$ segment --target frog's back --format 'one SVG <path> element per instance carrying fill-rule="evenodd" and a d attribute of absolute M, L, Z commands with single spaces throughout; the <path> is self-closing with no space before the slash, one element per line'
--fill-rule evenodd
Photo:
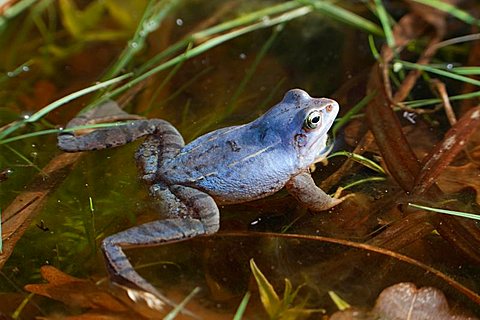
<path fill-rule="evenodd" d="M 160 171 L 160 175 L 169 184 L 177 184 L 191 186 L 204 191 L 215 198 L 218 203 L 236 203 L 258 199 L 274 193 L 283 187 L 290 177 L 295 165 L 295 159 L 290 159 L 281 138 L 278 133 L 262 123 L 253 122 L 245 125 L 223 128 L 200 137 L 181 149 L 178 155 L 163 165 Z"/>

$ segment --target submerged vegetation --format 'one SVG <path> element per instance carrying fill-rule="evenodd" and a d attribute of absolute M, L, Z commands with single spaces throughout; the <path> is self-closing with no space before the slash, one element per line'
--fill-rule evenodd
<path fill-rule="evenodd" d="M 438 304 L 450 303 L 444 317 L 462 312 L 480 315 L 480 226 L 480 178 L 480 79 L 480 37 L 478 33 L 480 5 L 474 1 L 429 0 L 345 2 L 320 0 L 274 1 L 232 1 L 150 0 L 136 1 L 10 0 L 0 6 L 0 97 L 0 234 L 0 318 L 26 319 L 54 314 L 120 318 L 199 317 L 301 319 L 325 309 L 325 316 L 338 317 L 338 300 L 349 310 L 358 306 L 368 311 L 366 318 L 390 313 L 380 308 L 404 289 L 413 297 L 422 294 L 424 286 L 440 288 L 447 295 Z M 128 251 L 137 270 L 181 306 L 170 311 L 153 308 L 150 296 L 129 288 L 108 285 L 98 244 L 106 236 L 158 217 L 137 177 L 132 155 L 137 144 L 90 154 L 64 154 L 56 150 L 56 134 L 64 130 L 87 130 L 122 125 L 121 121 L 62 129 L 76 114 L 113 99 L 132 114 L 169 120 L 190 140 L 213 129 L 252 120 L 279 100 L 286 90 L 299 86 L 314 96 L 333 96 L 341 104 L 341 115 L 332 129 L 336 141 L 327 162 L 317 165 L 314 177 L 324 191 L 346 190 L 352 194 L 344 204 L 324 214 L 308 214 L 283 193 L 251 204 L 223 207 L 221 234 L 165 246 Z M 277 296 L 283 285 L 285 289 L 283 298 Z M 428 310 L 419 304 L 414 311 Z"/>

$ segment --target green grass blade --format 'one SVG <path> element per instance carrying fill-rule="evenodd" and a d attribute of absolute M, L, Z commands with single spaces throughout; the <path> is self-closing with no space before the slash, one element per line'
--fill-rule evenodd
<path fill-rule="evenodd" d="M 466 67 L 456 67 L 450 70 L 452 71 L 452 72 L 463 75 L 479 75 L 480 73 L 480 67 L 474 66 L 470 66 Z"/>
<path fill-rule="evenodd" d="M 6 146 L 10 151 L 16 155 L 21 159 L 27 163 L 28 165 L 36 169 L 39 173 L 43 173 L 42 169 L 36 165 L 25 156 L 21 153 L 13 148 L 7 145 Z"/>
<path fill-rule="evenodd" d="M 412 0 L 414 1 L 434 8 L 445 12 L 455 17 L 460 20 L 465 22 L 469 24 L 476 25 L 480 26 L 480 20 L 471 15 L 467 12 L 460 9 L 456 6 L 449 3 L 445 1 L 435 0 Z"/>
<path fill-rule="evenodd" d="M 429 211 L 444 214 L 456 216 L 466 218 L 472 219 L 480 221 L 480 215 L 478 214 L 469 213 L 465 212 L 449 210 L 445 209 L 430 207 L 420 205 L 411 203 L 408 203 L 408 205 L 415 208 Z"/>
<path fill-rule="evenodd" d="M 333 291 L 328 291 L 328 293 L 331 299 L 335 304 L 340 311 L 343 311 L 350 308 L 351 306 L 344 300 Z"/>
<path fill-rule="evenodd" d="M 168 68 L 173 66 L 182 61 L 190 59 L 223 43 L 248 33 L 258 30 L 271 27 L 309 14 L 313 10 L 309 7 L 300 7 L 300 8 L 289 11 L 277 17 L 273 18 L 249 25 L 215 37 L 189 50 L 184 53 L 173 58 L 153 68 L 138 76 L 124 85 L 112 91 L 107 93 L 93 103 L 96 105 L 99 104 L 125 91 L 153 75 Z"/>
<path fill-rule="evenodd" d="M 8 22 L 8 20 L 13 18 L 21 13 L 25 10 L 27 9 L 37 1 L 35 0 L 20 0 L 8 8 L 3 11 L 1 16 L 0 17 L 0 32 L 2 32 L 6 26 Z"/>
<path fill-rule="evenodd" d="M 281 302 L 276 292 L 271 284 L 265 276 L 260 270 L 257 266 L 252 258 L 250 261 L 250 267 L 253 275 L 257 283 L 259 291 L 261 301 L 267 313 L 269 314 L 270 318 L 274 318 L 280 310 Z"/>
<path fill-rule="evenodd" d="M 275 27 L 272 33 L 262 46 L 258 53 L 257 53 L 253 62 L 246 72 L 245 75 L 233 93 L 226 107 L 224 113 L 223 111 L 219 117 L 214 117 L 207 121 L 202 125 L 198 127 L 196 131 L 193 133 L 193 137 L 195 137 L 202 133 L 211 127 L 215 123 L 220 122 L 231 114 L 237 107 L 239 98 L 242 96 L 247 85 L 253 77 L 260 63 L 263 59 L 266 54 L 273 44 L 279 34 L 283 28 L 280 24 L 279 26 Z"/>
<path fill-rule="evenodd" d="M 125 125 L 129 122 L 117 122 L 113 123 L 103 123 L 87 125 L 74 127 L 66 129 L 50 129 L 33 132 L 4 139 L 0 141 L 0 145 L 5 144 L 24 139 L 31 138 L 43 135 L 52 134 L 57 134 L 61 132 L 72 132 L 78 130 L 90 129 L 107 128 L 117 126 Z"/>
<path fill-rule="evenodd" d="M 332 130 L 333 135 L 336 136 L 338 130 L 351 120 L 351 118 L 361 111 L 372 99 L 376 94 L 376 92 L 371 92 L 371 93 L 364 97 L 342 117 L 341 118 L 337 118 L 333 127 Z"/>
<path fill-rule="evenodd" d="M 152 58 L 138 69 L 140 74 L 145 72 L 161 61 L 165 58 L 187 47 L 191 43 L 195 43 L 203 41 L 208 38 L 226 31 L 245 26 L 252 23 L 261 21 L 271 16 L 280 14 L 300 8 L 302 6 L 296 1 L 291 1 L 273 6 L 250 13 L 244 15 L 239 17 L 219 24 L 201 31 L 195 33 L 170 46 L 166 49 Z"/>
<path fill-rule="evenodd" d="M 361 179 L 353 182 L 341 188 L 344 190 L 348 189 L 361 184 L 371 182 L 375 182 L 384 181 L 387 179 L 384 177 L 368 177 L 370 178 Z"/>
<path fill-rule="evenodd" d="M 405 105 L 411 108 L 416 108 L 430 105 L 437 104 L 442 102 L 442 100 L 438 98 L 433 98 L 429 99 L 424 99 L 408 101 L 404 102 Z M 480 89 L 479 91 L 468 93 L 453 96 L 449 96 L 449 100 L 453 101 L 458 100 L 462 100 L 475 98 L 480 97 Z"/>
<path fill-rule="evenodd" d="M 368 37 L 369 47 L 375 60 L 378 60 L 380 58 L 380 54 L 378 50 L 375 45 L 375 41 L 374 37 L 370 34 Z"/>
<path fill-rule="evenodd" d="M 430 72 L 439 75 L 467 83 L 472 84 L 476 86 L 480 86 L 480 81 L 471 78 L 456 74 L 455 73 L 444 70 L 427 65 L 423 65 L 409 62 L 405 61 L 398 60 L 396 63 L 398 63 L 409 69 L 415 69 Z"/>
<path fill-rule="evenodd" d="M 384 33 L 380 27 L 371 21 L 360 16 L 339 6 L 324 0 L 317 1 L 311 0 L 298 0 L 299 2 L 313 6 L 315 10 L 320 12 L 331 18 L 359 29 L 361 29 L 369 33 L 374 34 L 378 36 L 384 36 Z"/>
<path fill-rule="evenodd" d="M 390 48 L 395 48 L 395 41 L 388 14 L 383 4 L 382 0 L 374 0 L 375 6 L 375 8 L 377 12 L 378 17 L 382 25 L 383 30 L 387 43 Z"/>
<path fill-rule="evenodd" d="M 236 312 L 233 318 L 233 320 L 241 320 L 248 304 L 248 302 L 250 298 L 251 295 L 250 292 L 247 292 L 244 296 L 239 306 L 238 307 Z"/>
<path fill-rule="evenodd" d="M 1 83 L 10 79 L 11 78 L 15 77 L 28 70 L 33 63 L 33 60 L 29 60 L 27 61 L 12 71 L 10 71 L 5 74 L 0 76 L 0 83 Z"/>
<path fill-rule="evenodd" d="M 178 3 L 178 0 L 172 1 L 163 1 L 159 4 L 163 6 L 156 10 L 153 5 L 155 1 L 150 0 L 147 5 L 133 37 L 120 55 L 115 64 L 111 67 L 109 71 L 102 79 L 109 79 L 119 74 L 121 71 L 144 46 L 148 35 L 152 32 L 158 29 L 158 27 L 164 19 Z"/>
<path fill-rule="evenodd" d="M 63 105 L 69 102 L 82 96 L 95 91 L 109 86 L 115 83 L 117 83 L 132 76 L 132 74 L 130 73 L 115 78 L 110 80 L 98 83 L 97 84 L 75 92 L 64 97 L 46 106 L 27 118 L 17 122 L 0 133 L 0 144 L 4 142 L 4 138 L 13 132 L 29 123 L 35 122 L 50 112 Z"/>
<path fill-rule="evenodd" d="M 202 290 L 198 287 L 195 287 L 183 301 L 177 305 L 176 305 L 174 309 L 167 314 L 163 319 L 164 320 L 172 320 L 176 318 L 176 317 L 182 310 L 189 301 L 197 294 Z"/>
<path fill-rule="evenodd" d="M 348 157 L 357 162 L 379 173 L 384 174 L 385 174 L 385 172 L 383 168 L 375 162 L 361 155 L 345 151 L 340 151 L 329 155 L 327 158 L 329 158 L 337 156 L 344 156 Z"/>

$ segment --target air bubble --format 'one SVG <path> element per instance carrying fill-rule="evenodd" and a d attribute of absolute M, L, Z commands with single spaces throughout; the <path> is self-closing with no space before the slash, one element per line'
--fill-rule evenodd
<path fill-rule="evenodd" d="M 176 20 L 176 24 L 179 26 L 181 26 L 185 23 L 184 22 L 183 20 L 179 18 L 179 19 Z"/>
<path fill-rule="evenodd" d="M 403 69 L 403 65 L 401 63 L 397 62 L 393 64 L 393 71 L 397 73 L 398 72 Z"/>
<path fill-rule="evenodd" d="M 151 20 L 146 23 L 145 22 L 144 28 L 146 31 L 150 31 L 149 32 L 154 30 L 158 28 L 158 23 L 156 21 L 152 20 Z M 178 25 L 178 22 L 177 23 Z"/>
<path fill-rule="evenodd" d="M 245 60 L 247 56 L 245 53 L 242 53 L 239 55 L 240 59 Z"/>

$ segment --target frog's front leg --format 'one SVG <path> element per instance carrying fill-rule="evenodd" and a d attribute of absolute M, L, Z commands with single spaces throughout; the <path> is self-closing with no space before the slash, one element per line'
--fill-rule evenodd
<path fill-rule="evenodd" d="M 164 301 L 169 302 L 158 290 L 136 272 L 123 251 L 124 248 L 139 246 L 147 246 L 183 240 L 197 236 L 216 232 L 219 227 L 219 211 L 213 199 L 208 195 L 196 189 L 175 185 L 168 188 L 153 185 L 151 189 L 152 195 L 164 205 L 165 200 L 168 204 L 171 218 L 152 222 L 137 226 L 104 239 L 102 247 L 111 277 L 118 282 L 129 283 L 155 295 Z"/>
<path fill-rule="evenodd" d="M 340 198 L 331 197 L 331 196 L 327 194 L 315 184 L 315 183 L 309 172 L 303 172 L 293 177 L 287 182 L 286 187 L 289 193 L 309 209 L 315 211 L 321 211 L 329 209 L 337 205 L 346 199 L 348 196 Z"/>

